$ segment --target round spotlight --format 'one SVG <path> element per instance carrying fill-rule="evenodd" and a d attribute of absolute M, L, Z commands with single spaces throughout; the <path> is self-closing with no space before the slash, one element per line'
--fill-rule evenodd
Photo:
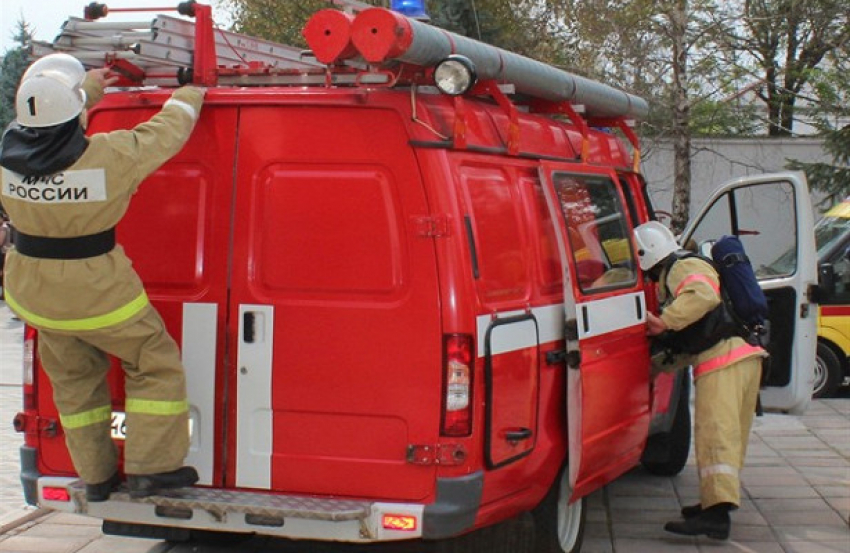
<path fill-rule="evenodd" d="M 451 55 L 437 64 L 434 73 L 434 81 L 437 88 L 445 94 L 455 96 L 464 94 L 476 84 L 477 80 L 477 76 L 474 64 L 469 58 L 459 55 Z"/>

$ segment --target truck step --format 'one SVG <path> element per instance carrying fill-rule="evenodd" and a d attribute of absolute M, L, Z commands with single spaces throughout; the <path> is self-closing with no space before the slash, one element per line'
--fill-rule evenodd
<path fill-rule="evenodd" d="M 226 519 L 229 513 L 245 515 L 247 521 L 262 526 L 282 525 L 284 520 L 293 518 L 326 521 L 354 521 L 367 519 L 371 512 L 370 502 L 366 502 L 338 499 L 326 499 L 304 496 L 281 495 L 264 493 L 232 491 L 193 487 L 171 490 L 163 490 L 160 494 L 144 498 L 132 498 L 124 486 L 112 493 L 109 501 L 102 503 L 88 503 L 85 498 L 84 484 L 80 480 L 70 486 L 71 496 L 82 512 L 87 513 L 109 505 L 111 509 L 118 503 L 144 504 L 153 505 L 158 516 L 166 518 L 189 519 L 195 510 L 202 510 L 219 520 Z"/>

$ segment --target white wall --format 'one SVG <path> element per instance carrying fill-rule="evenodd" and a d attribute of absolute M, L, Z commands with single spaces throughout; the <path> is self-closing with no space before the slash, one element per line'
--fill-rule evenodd
<path fill-rule="evenodd" d="M 823 140 L 810 138 L 748 138 L 734 139 L 693 139 L 692 144 L 692 162 L 691 217 L 695 214 L 715 188 L 728 181 L 738 177 L 787 170 L 785 166 L 791 158 L 805 162 L 830 161 L 830 157 L 823 151 Z M 655 209 L 670 212 L 673 194 L 673 146 L 670 140 L 643 140 L 643 171 Z M 814 205 L 824 199 L 822 194 L 813 194 Z M 815 205 L 815 215 L 830 207 Z"/>

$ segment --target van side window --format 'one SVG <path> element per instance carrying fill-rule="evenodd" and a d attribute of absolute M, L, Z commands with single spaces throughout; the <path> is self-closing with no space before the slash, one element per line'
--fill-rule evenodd
<path fill-rule="evenodd" d="M 628 226 L 622 205 L 613 180 L 603 176 L 577 175 L 556 172 L 553 176 L 554 186 L 566 220 L 571 252 L 574 258 L 578 283 L 583 292 L 596 292 L 635 285 L 636 280 L 635 267 Z"/>

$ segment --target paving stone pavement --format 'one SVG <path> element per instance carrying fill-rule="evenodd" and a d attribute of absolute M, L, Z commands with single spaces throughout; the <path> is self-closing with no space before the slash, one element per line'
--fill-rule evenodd
<path fill-rule="evenodd" d="M 22 408 L 21 389 L 21 367 L 23 324 L 12 319 L 12 315 L 4 303 L 0 302 L 0 521 L 18 511 L 24 503 L 19 478 L 19 448 L 23 441 L 21 436 L 15 432 L 12 426 L 13 417 Z"/>
<path fill-rule="evenodd" d="M 668 478 L 656 477 L 639 468 L 589 496 L 584 553 L 850 553 L 850 392 L 842 398 L 814 401 L 803 416 L 768 414 L 755 420 L 742 481 L 742 507 L 734 513 L 731 540 L 722 542 L 701 538 L 679 537 L 663 532 L 663 523 L 677 517 L 681 506 L 698 502 L 698 483 L 693 455 L 680 475 Z M 18 448 L 22 439 L 11 430 L 11 419 L 20 408 L 20 355 L 21 324 L 10 320 L 8 309 L 0 302 L 0 553 L 217 553 L 226 551 L 252 553 L 329 553 L 333 551 L 403 553 L 417 549 L 403 545 L 375 548 L 302 543 L 257 538 L 230 548 L 219 541 L 212 544 L 177 544 L 101 535 L 99 522 L 82 516 L 24 508 L 18 475 Z"/>

